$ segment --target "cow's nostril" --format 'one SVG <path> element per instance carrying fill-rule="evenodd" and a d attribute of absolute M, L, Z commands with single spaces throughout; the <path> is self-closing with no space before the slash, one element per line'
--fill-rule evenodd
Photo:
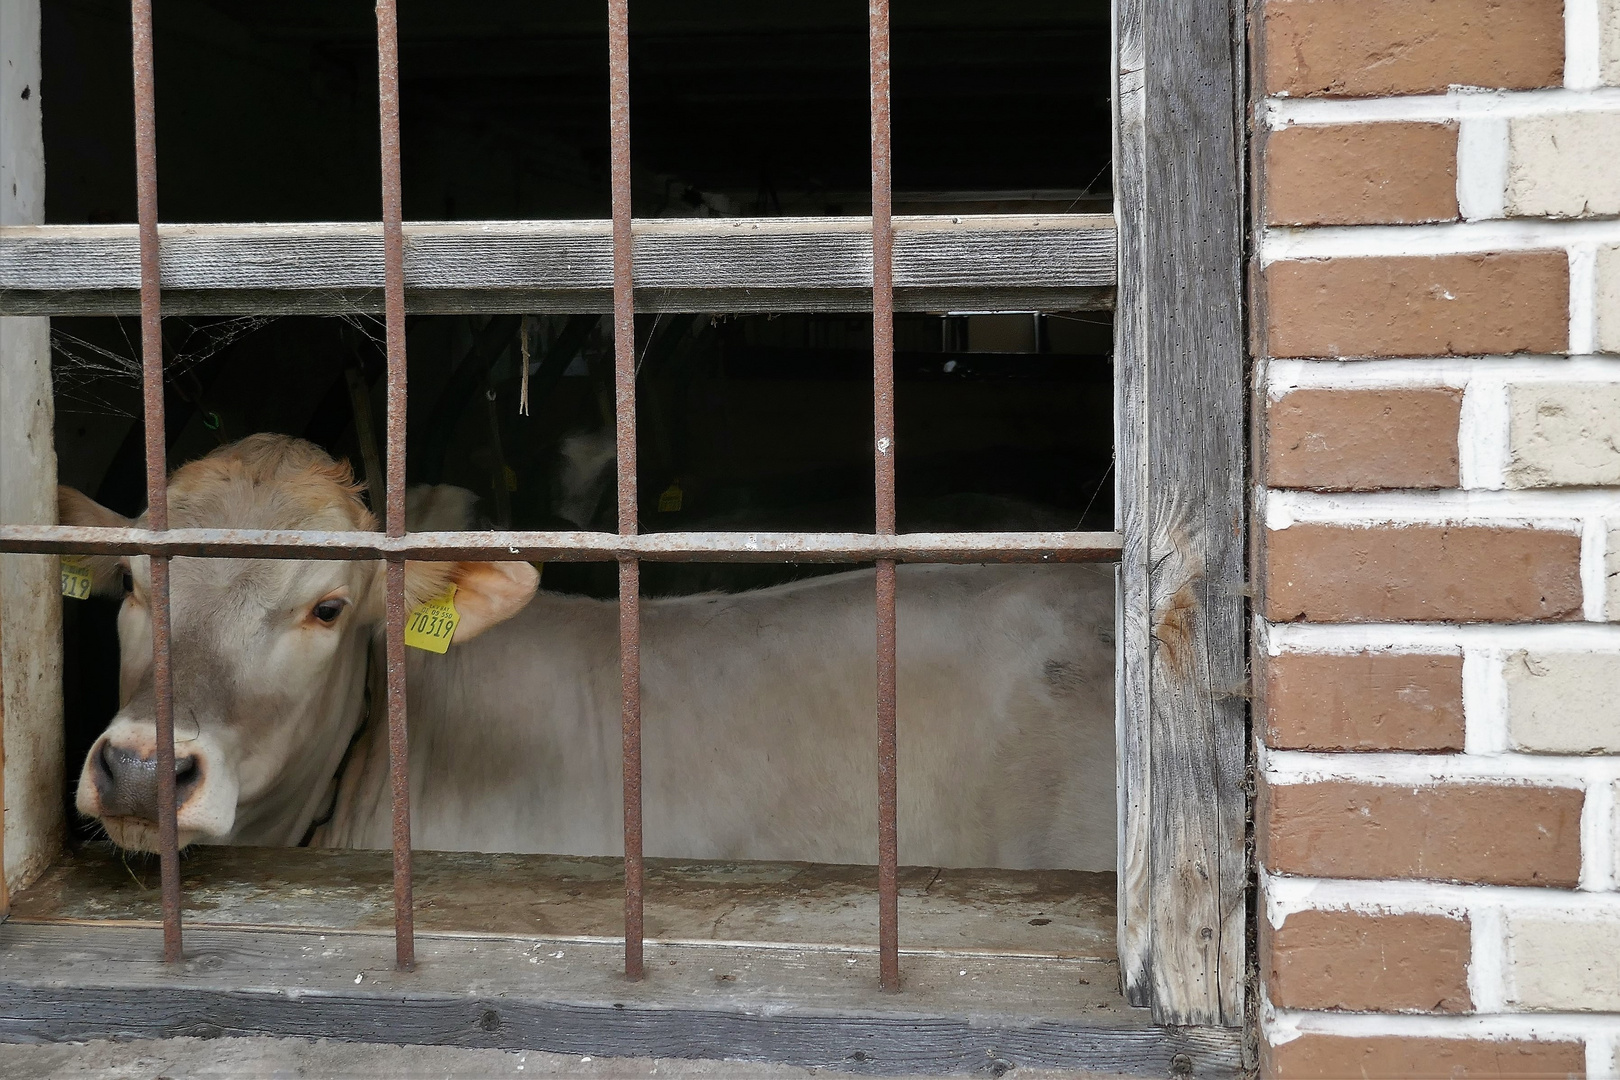
<path fill-rule="evenodd" d="M 114 749 L 110 742 L 104 742 L 99 749 L 94 758 L 94 779 L 98 787 L 104 790 L 115 782 L 117 762 Z"/>
<path fill-rule="evenodd" d="M 94 777 L 104 815 L 143 817 L 155 821 L 155 761 L 141 756 L 135 751 L 107 740 L 94 757 Z"/>
<path fill-rule="evenodd" d="M 183 755 L 176 758 L 175 766 L 176 800 L 177 804 L 183 804 L 188 796 L 200 783 L 202 776 L 199 760 L 196 755 Z"/>
<path fill-rule="evenodd" d="M 155 821 L 157 816 L 157 763 L 155 755 L 146 757 L 133 750 L 116 745 L 108 740 L 94 754 L 91 765 L 94 782 L 100 798 L 103 816 L 129 816 Z M 204 772 L 199 754 L 176 754 L 175 765 L 176 804 L 181 806 L 203 784 Z"/>

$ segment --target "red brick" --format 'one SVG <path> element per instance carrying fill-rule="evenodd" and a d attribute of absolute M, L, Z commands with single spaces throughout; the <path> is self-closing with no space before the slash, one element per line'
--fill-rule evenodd
<path fill-rule="evenodd" d="M 1262 1075 L 1273 1080 L 1457 1080 L 1522 1078 L 1526 1080 L 1562 1080 L 1585 1077 L 1585 1048 L 1582 1042 L 1547 1042 L 1515 1039 L 1498 1041 L 1420 1037 L 1374 1036 L 1343 1036 L 1308 1034 L 1283 1044 L 1263 1048 Z"/>
<path fill-rule="evenodd" d="M 1325 490 L 1429 489 L 1458 487 L 1460 480 L 1458 436 L 1462 395 L 1457 389 L 1399 389 L 1375 390 L 1299 389 L 1267 405 L 1266 483 L 1274 487 Z"/>
<path fill-rule="evenodd" d="M 1581 858 L 1579 831 L 1584 792 L 1573 788 L 1453 783 L 1418 787 L 1336 781 L 1261 785 L 1257 830 L 1260 862 L 1274 872 L 1326 878 L 1446 880 L 1472 883 L 1573 888 L 1579 881 Z"/>
<path fill-rule="evenodd" d="M 1299 524 L 1265 533 L 1265 613 L 1273 622 L 1454 621 L 1568 621 L 1583 617 L 1579 535 L 1531 528 L 1422 525 L 1367 527 L 1318 524 Z"/>
<path fill-rule="evenodd" d="M 1347 655 L 1285 654 L 1265 658 L 1266 743 L 1274 748 L 1324 751 L 1462 751 L 1465 733 L 1462 693 L 1462 661 L 1461 656 L 1365 652 Z"/>
<path fill-rule="evenodd" d="M 1453 84 L 1513 89 L 1562 86 L 1564 53 L 1563 0 L 1266 0 L 1263 37 L 1265 93 L 1290 95 L 1376 96 L 1441 92 Z"/>
<path fill-rule="evenodd" d="M 1568 257 L 1562 250 L 1430 256 L 1387 256 L 1278 261 L 1265 268 L 1266 348 L 1275 357 L 1356 357 L 1560 353 L 1568 350 Z"/>
<path fill-rule="evenodd" d="M 1466 979 L 1470 953 L 1470 926 L 1465 920 L 1425 914 L 1367 914 L 1333 911 L 1303 911 L 1289 915 L 1280 927 L 1273 929 L 1268 920 L 1261 919 L 1261 962 L 1266 972 L 1269 999 L 1281 1009 L 1464 1013 L 1473 1008 Z"/>
<path fill-rule="evenodd" d="M 1264 142 L 1263 167 L 1267 223 L 1278 225 L 1400 224 L 1456 220 L 1459 215 L 1456 186 L 1458 132 L 1455 124 L 1421 123 L 1377 123 L 1321 126 L 1294 126 L 1270 133 Z"/>

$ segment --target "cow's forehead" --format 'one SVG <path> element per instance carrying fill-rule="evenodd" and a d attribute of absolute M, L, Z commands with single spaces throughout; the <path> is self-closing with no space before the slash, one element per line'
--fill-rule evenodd
<path fill-rule="evenodd" d="M 368 531 L 375 528 L 375 518 L 365 506 L 348 464 L 334 460 L 310 443 L 278 436 L 255 436 L 177 469 L 169 485 L 170 522 L 172 527 Z"/>
<path fill-rule="evenodd" d="M 364 486 L 357 483 L 347 462 L 336 461 L 312 443 L 282 435 L 253 435 L 179 468 L 170 478 L 168 493 L 171 528 L 343 531 L 375 531 L 377 521 L 360 496 Z M 347 585 L 355 601 L 372 580 L 373 564 L 324 560 L 207 559 L 178 557 L 171 563 L 171 594 L 177 621 L 218 627 L 256 611 L 272 616 L 278 609 L 307 604 Z M 130 561 L 138 592 L 149 590 L 150 564 L 145 556 Z"/>
<path fill-rule="evenodd" d="M 356 587 L 363 583 L 361 564 L 326 560 L 296 560 L 175 558 L 172 563 L 171 586 L 176 602 L 209 604 L 217 601 L 271 607 L 317 599 L 343 586 Z"/>
<path fill-rule="evenodd" d="M 364 504 L 349 465 L 333 459 L 313 444 L 282 435 L 255 435 L 181 467 L 172 475 L 168 489 L 171 528 L 343 531 L 372 531 L 377 521 Z M 271 608 L 288 603 L 302 603 L 345 585 L 358 586 L 370 578 L 356 564 L 322 560 L 285 560 L 176 558 L 172 564 L 173 599 L 198 614 L 214 609 L 223 614 L 250 606 Z M 144 587 L 149 571 L 143 558 L 135 570 Z"/>

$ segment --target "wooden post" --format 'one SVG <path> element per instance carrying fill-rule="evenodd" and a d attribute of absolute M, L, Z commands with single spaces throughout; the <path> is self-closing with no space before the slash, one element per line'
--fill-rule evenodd
<path fill-rule="evenodd" d="M 1 796 L 5 805 L 0 904 L 4 904 L 6 881 L 13 892 L 42 870 L 58 851 L 62 832 L 62 719 L 59 578 L 54 556 L 0 556 L 0 698 Z M 0 523 L 55 523 L 56 482 L 48 318 L 0 318 Z M 40 94 L 40 0 L 0 0 L 0 225 L 42 223 L 44 207 L 44 163 Z"/>
<path fill-rule="evenodd" d="M 1121 805 L 1120 948 L 1127 997 L 1165 1024 L 1238 1026 L 1243 1022 L 1247 868 L 1243 423 L 1245 358 L 1242 317 L 1243 179 L 1241 3 L 1157 4 L 1142 0 L 1116 0 L 1116 197 L 1120 250 L 1116 323 L 1118 496 L 1125 542 L 1122 560 L 1119 736 Z"/>

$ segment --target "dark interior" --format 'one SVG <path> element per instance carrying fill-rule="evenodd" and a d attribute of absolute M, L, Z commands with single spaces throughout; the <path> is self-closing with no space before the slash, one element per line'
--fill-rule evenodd
<path fill-rule="evenodd" d="M 634 199 L 638 216 L 838 215 L 869 212 L 866 6 L 846 0 L 792 6 L 721 0 L 635 0 L 631 24 Z M 639 476 L 642 528 L 868 530 L 872 527 L 871 317 L 865 314 L 703 315 L 638 316 Z M 165 222 L 375 220 L 380 215 L 374 22 L 370 0 L 161 0 L 156 5 L 160 209 Z M 1111 312 L 921 312 L 896 318 L 899 524 L 902 531 L 1108 528 L 1113 527 Z M 1110 210 L 1109 7 L 1097 0 L 1004 3 L 898 0 L 893 7 L 895 212 L 903 213 L 1084 212 Z M 605 217 L 609 211 L 605 9 L 599 2 L 401 0 L 405 216 L 412 220 Z M 610 456 L 612 331 L 606 316 L 410 316 L 409 482 L 458 484 L 479 493 L 482 523 L 520 528 L 615 528 Z M 164 322 L 168 459 L 173 466 L 256 430 L 300 435 L 365 469 L 356 415 L 383 416 L 381 321 L 358 313 L 343 317 L 170 318 Z M 53 0 L 43 6 L 48 220 L 59 224 L 135 220 L 128 8 L 122 0 Z M 145 505 L 136 320 L 61 317 L 51 322 L 61 480 L 128 515 Z M 117 706 L 113 601 L 65 605 L 69 774 Z M 648 564 L 642 586 L 651 595 L 753 587 L 838 568 Z M 548 564 L 544 587 L 612 596 L 617 578 L 611 565 Z M 529 360 L 528 415 L 519 414 L 525 339 Z"/>
<path fill-rule="evenodd" d="M 870 208 L 866 10 L 857 0 L 778 5 L 750 0 L 636 0 L 631 21 L 632 147 L 637 215 L 862 214 Z M 375 220 L 380 215 L 374 14 L 369 0 L 163 0 L 155 6 L 161 214 L 169 221 Z M 898 0 L 893 6 L 894 179 L 897 213 L 998 209 L 1107 210 L 1110 206 L 1109 4 L 1101 0 Z M 609 213 L 606 7 L 595 0 L 400 0 L 405 214 L 421 220 L 604 217 Z M 49 176 L 47 212 L 52 222 L 135 220 L 128 5 L 117 0 L 52 0 L 44 6 L 44 94 Z"/>

